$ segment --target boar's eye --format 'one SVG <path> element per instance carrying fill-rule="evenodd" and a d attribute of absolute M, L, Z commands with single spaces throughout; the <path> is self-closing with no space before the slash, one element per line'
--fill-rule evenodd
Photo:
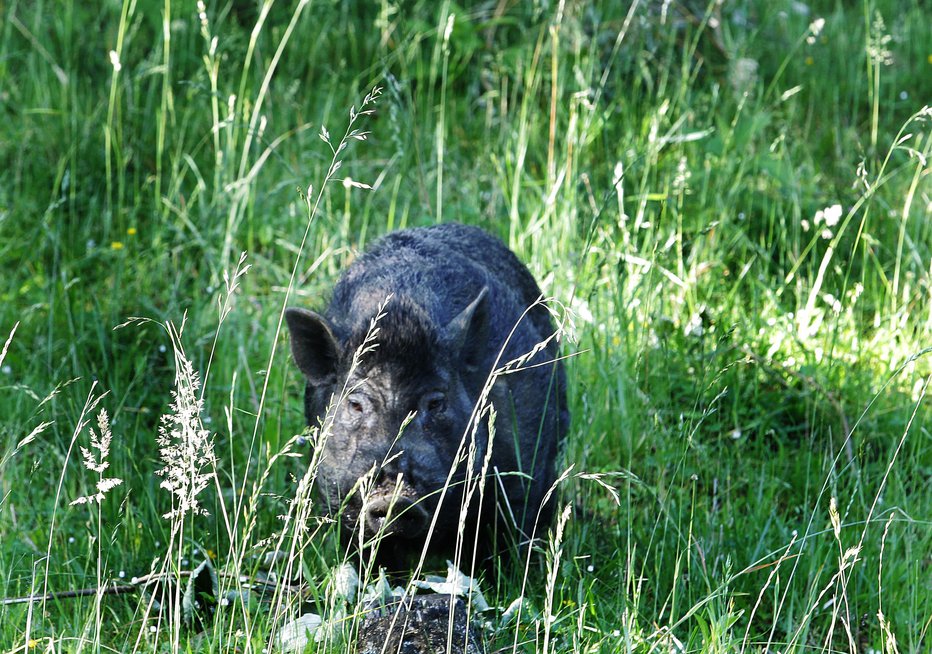
<path fill-rule="evenodd" d="M 353 397 L 348 398 L 346 403 L 348 408 L 350 412 L 354 414 L 359 415 L 363 414 L 365 410 L 365 406 L 363 401 L 359 398 Z"/>
<path fill-rule="evenodd" d="M 446 410 L 446 398 L 444 394 L 440 392 L 433 392 L 426 395 L 422 400 L 422 404 L 428 413 L 441 413 Z"/>

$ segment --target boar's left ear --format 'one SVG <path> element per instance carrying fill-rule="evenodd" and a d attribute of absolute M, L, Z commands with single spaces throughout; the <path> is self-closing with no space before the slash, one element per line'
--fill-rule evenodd
<path fill-rule="evenodd" d="M 445 345 L 458 354 L 460 360 L 469 371 L 475 370 L 479 365 L 488 342 L 488 286 L 480 291 L 476 297 L 466 308 L 450 321 L 445 330 Z"/>
<path fill-rule="evenodd" d="M 327 381 L 328 377 L 335 374 L 340 350 L 339 345 L 328 322 L 321 316 L 313 312 L 299 308 L 287 308 L 285 314 L 291 337 L 291 346 L 295 362 L 312 385 L 319 385 Z"/>

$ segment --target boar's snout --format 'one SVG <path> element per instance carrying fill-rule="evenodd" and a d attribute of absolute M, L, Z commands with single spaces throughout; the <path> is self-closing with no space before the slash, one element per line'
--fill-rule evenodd
<path fill-rule="evenodd" d="M 367 529 L 373 534 L 392 534 L 407 538 L 416 538 L 422 536 L 426 531 L 431 517 L 421 504 L 410 498 L 390 493 L 377 495 L 368 502 L 366 509 L 365 521 Z"/>

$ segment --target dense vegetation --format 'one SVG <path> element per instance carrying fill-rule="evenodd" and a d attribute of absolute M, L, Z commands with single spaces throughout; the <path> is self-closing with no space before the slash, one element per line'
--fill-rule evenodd
<path fill-rule="evenodd" d="M 932 333 L 932 109 L 932 22 L 922 0 L 798 1 L 501 2 L 298 0 L 14 2 L 0 6 L 0 346 L 0 455 L 0 577 L 5 597 L 92 587 L 211 556 L 216 570 L 256 577 L 264 553 L 284 549 L 324 615 L 335 610 L 328 584 L 342 557 L 328 524 L 283 522 L 312 454 L 304 437 L 300 378 L 289 359 L 281 318 L 284 305 L 322 306 L 340 269 L 374 238 L 391 229 L 451 220 L 480 225 L 504 239 L 532 269 L 545 292 L 576 315 L 564 341 L 574 422 L 561 466 L 570 470 L 559 492 L 570 519 L 531 562 L 483 574 L 479 584 L 493 608 L 526 596 L 520 617 L 488 631 L 493 647 L 525 651 L 920 651 L 932 637 L 932 443 L 925 401 Z M 0 651 L 161 651 L 173 642 L 194 651 L 260 651 L 288 615 L 239 595 L 197 636 L 130 595 L 0 605 Z M 171 476 L 161 451 L 174 430 L 213 446 L 215 465 L 204 465 L 199 513 L 159 485 Z M 342 651 L 339 635 L 311 648 Z M 106 433 L 112 433 L 106 470 L 100 463 Z M 241 590 L 235 576 L 220 579 L 224 590 Z M 357 138 L 340 139 L 352 119 Z"/>

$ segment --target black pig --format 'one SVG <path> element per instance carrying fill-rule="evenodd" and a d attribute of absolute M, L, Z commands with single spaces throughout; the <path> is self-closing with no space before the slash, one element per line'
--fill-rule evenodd
<path fill-rule="evenodd" d="M 332 300 L 324 316 L 297 307 L 286 310 L 294 359 L 306 378 L 305 410 L 310 425 L 322 420 L 333 395 L 351 389 L 335 410 L 332 431 L 324 442 L 317 484 L 327 508 L 335 514 L 342 506 L 345 536 L 361 527 L 368 537 L 381 532 L 380 557 L 393 561 L 406 553 L 418 554 L 429 533 L 429 549 L 449 554 L 456 534 L 468 476 L 466 458 L 473 456 L 473 480 L 478 474 L 489 451 L 488 419 L 482 418 L 470 453 L 472 414 L 492 370 L 531 351 L 555 332 L 549 311 L 537 302 L 541 292 L 529 271 L 503 243 L 477 228 L 453 224 L 397 231 L 384 237 L 347 269 L 334 288 Z M 467 552 L 476 528 L 484 530 L 479 545 L 483 550 L 510 534 L 509 542 L 524 543 L 538 518 L 545 526 L 552 516 L 552 501 L 542 507 L 545 494 L 555 480 L 555 457 L 568 423 L 564 374 L 553 338 L 518 370 L 498 377 L 489 396 L 497 416 L 482 507 L 475 492 L 465 514 Z M 362 345 L 373 318 L 384 303 L 373 350 L 362 356 L 360 366 L 351 371 L 354 352 Z M 371 488 L 366 502 L 352 489 L 371 470 Z"/>

